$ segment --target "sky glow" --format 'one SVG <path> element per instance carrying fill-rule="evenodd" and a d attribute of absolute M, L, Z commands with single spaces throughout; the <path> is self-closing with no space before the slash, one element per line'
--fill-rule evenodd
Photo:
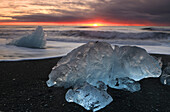
<path fill-rule="evenodd" d="M 169 17 L 170 19 L 170 10 L 169 3 L 170 5 L 170 0 L 1 0 L 0 7 L 1 11 L 0 12 L 0 25 L 8 25 L 25 24 L 30 25 L 30 24 L 63 25 L 91 25 L 96 23 L 102 25 L 106 26 L 111 25 L 148 25 L 162 25 L 169 26 L 170 24 Z"/>

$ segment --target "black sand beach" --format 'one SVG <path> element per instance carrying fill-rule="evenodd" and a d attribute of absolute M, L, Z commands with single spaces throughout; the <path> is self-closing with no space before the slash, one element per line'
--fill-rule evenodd
<path fill-rule="evenodd" d="M 1 75 L 0 82 L 0 112 L 87 112 L 84 108 L 74 103 L 70 103 L 66 102 L 65 97 L 66 89 L 62 88 L 47 87 L 46 82 L 48 79 L 48 74 L 50 73 L 51 69 L 57 62 L 61 58 L 52 58 L 54 59 L 34 60 L 28 61 L 6 62 L 0 62 L 0 77 Z M 112 96 L 113 102 L 105 108 L 100 110 L 100 112 L 158 112 L 156 111 L 163 112 L 170 112 L 170 86 L 165 86 L 160 83 L 159 78 L 150 78 L 148 79 L 144 79 L 140 81 L 141 86 L 141 90 L 137 92 L 133 93 L 128 92 L 122 90 L 108 89 L 108 93 Z M 163 62 L 164 64 L 163 69 L 170 60 L 170 55 L 153 55 L 157 57 L 162 57 Z"/>

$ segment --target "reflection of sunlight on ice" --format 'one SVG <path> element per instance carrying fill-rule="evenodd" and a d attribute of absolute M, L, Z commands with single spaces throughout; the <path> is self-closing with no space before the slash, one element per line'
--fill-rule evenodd
<path fill-rule="evenodd" d="M 145 57 L 142 56 L 140 56 L 140 60 L 141 60 Z"/>
<path fill-rule="evenodd" d="M 167 83 L 166 78 L 164 81 L 165 86 Z"/>

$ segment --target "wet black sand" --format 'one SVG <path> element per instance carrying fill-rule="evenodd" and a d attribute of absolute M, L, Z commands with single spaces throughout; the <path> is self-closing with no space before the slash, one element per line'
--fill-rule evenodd
<path fill-rule="evenodd" d="M 29 61 L 7 62 L 0 62 L 0 112 L 87 112 L 84 108 L 76 104 L 72 103 L 67 103 L 65 99 L 65 94 L 67 90 L 63 88 L 48 88 L 46 85 L 46 81 L 48 78 L 48 74 L 50 73 L 51 69 L 57 62 L 61 58 L 52 58 L 54 59 L 35 60 Z M 157 112 L 155 111 L 164 112 L 170 112 L 170 86 L 165 86 L 160 83 L 159 78 L 151 78 L 145 79 L 140 81 L 142 89 L 138 92 L 132 93 L 122 90 L 108 89 L 108 93 L 112 96 L 114 101 L 109 105 L 99 112 Z M 170 60 L 170 56 L 166 55 L 153 55 L 155 56 L 163 58 L 164 68 Z"/>

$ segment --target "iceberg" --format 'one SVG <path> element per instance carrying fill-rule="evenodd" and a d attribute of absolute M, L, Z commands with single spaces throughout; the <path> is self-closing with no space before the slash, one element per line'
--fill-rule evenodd
<path fill-rule="evenodd" d="M 165 85 L 169 85 L 170 87 L 170 66 L 169 66 L 164 69 L 162 74 L 160 78 L 161 83 Z"/>
<path fill-rule="evenodd" d="M 161 67 L 159 60 L 156 59 L 148 54 L 146 50 L 142 48 L 134 46 L 123 46 L 121 47 L 115 46 L 114 54 L 116 55 L 113 64 L 114 62 L 113 69 L 113 76 L 112 74 L 113 79 L 116 78 L 127 77 L 136 81 L 138 81 L 145 78 L 154 77 L 158 77 L 162 74 Z"/>
<path fill-rule="evenodd" d="M 113 101 L 112 97 L 104 90 L 100 90 L 97 88 L 87 83 L 83 84 L 85 85 L 78 87 L 73 88 L 75 89 L 69 89 L 66 94 L 65 97 L 66 101 L 69 102 L 74 102 L 82 106 L 87 110 L 97 111 L 109 104 Z"/>
<path fill-rule="evenodd" d="M 23 47 L 34 48 L 45 48 L 46 42 L 45 35 L 42 27 L 40 26 L 38 26 L 35 31 L 31 34 L 21 37 L 22 38 L 12 40 L 9 44 L 8 42 L 8 45 L 14 45 Z"/>
<path fill-rule="evenodd" d="M 107 85 L 112 88 L 121 89 L 132 92 L 140 91 L 140 85 L 138 81 L 144 78 L 153 77 L 158 77 L 162 74 L 160 62 L 148 54 L 144 49 L 134 46 L 124 46 L 120 47 L 116 46 L 115 47 L 114 51 L 111 45 L 105 42 L 100 42 L 90 42 L 75 49 L 62 58 L 57 64 L 57 65 L 53 67 L 51 72 L 49 75 L 49 79 L 47 82 L 47 86 L 50 87 L 52 86 L 69 88 L 71 87 L 75 89 L 69 89 L 65 97 L 68 102 L 74 102 L 82 106 L 86 109 L 96 111 L 104 107 L 109 104 L 112 100 L 106 91 L 107 89 Z M 109 99 L 105 98 L 106 95 Z"/>
<path fill-rule="evenodd" d="M 59 61 L 55 67 L 54 67 L 49 75 L 49 79 L 47 82 L 47 84 L 49 87 L 54 86 L 61 87 L 63 86 L 67 88 L 70 87 L 74 87 L 75 84 L 80 84 L 86 82 L 94 86 L 96 86 L 98 81 L 102 81 L 103 82 L 107 85 L 108 80 L 109 82 L 109 77 L 110 77 L 112 73 L 113 59 L 113 49 L 110 44 L 103 42 L 90 42 L 86 44 L 75 49 L 68 54 Z"/>
<path fill-rule="evenodd" d="M 140 89 L 140 84 L 137 82 L 135 82 L 145 78 L 154 77 L 158 77 L 160 76 L 162 71 L 161 70 L 160 60 L 157 60 L 148 54 L 145 49 L 139 47 L 133 46 L 123 46 L 121 47 L 115 46 L 114 52 L 113 69 L 112 74 L 109 80 L 110 81 L 108 84 L 111 88 L 120 89 L 126 90 L 132 92 L 139 91 Z"/>

